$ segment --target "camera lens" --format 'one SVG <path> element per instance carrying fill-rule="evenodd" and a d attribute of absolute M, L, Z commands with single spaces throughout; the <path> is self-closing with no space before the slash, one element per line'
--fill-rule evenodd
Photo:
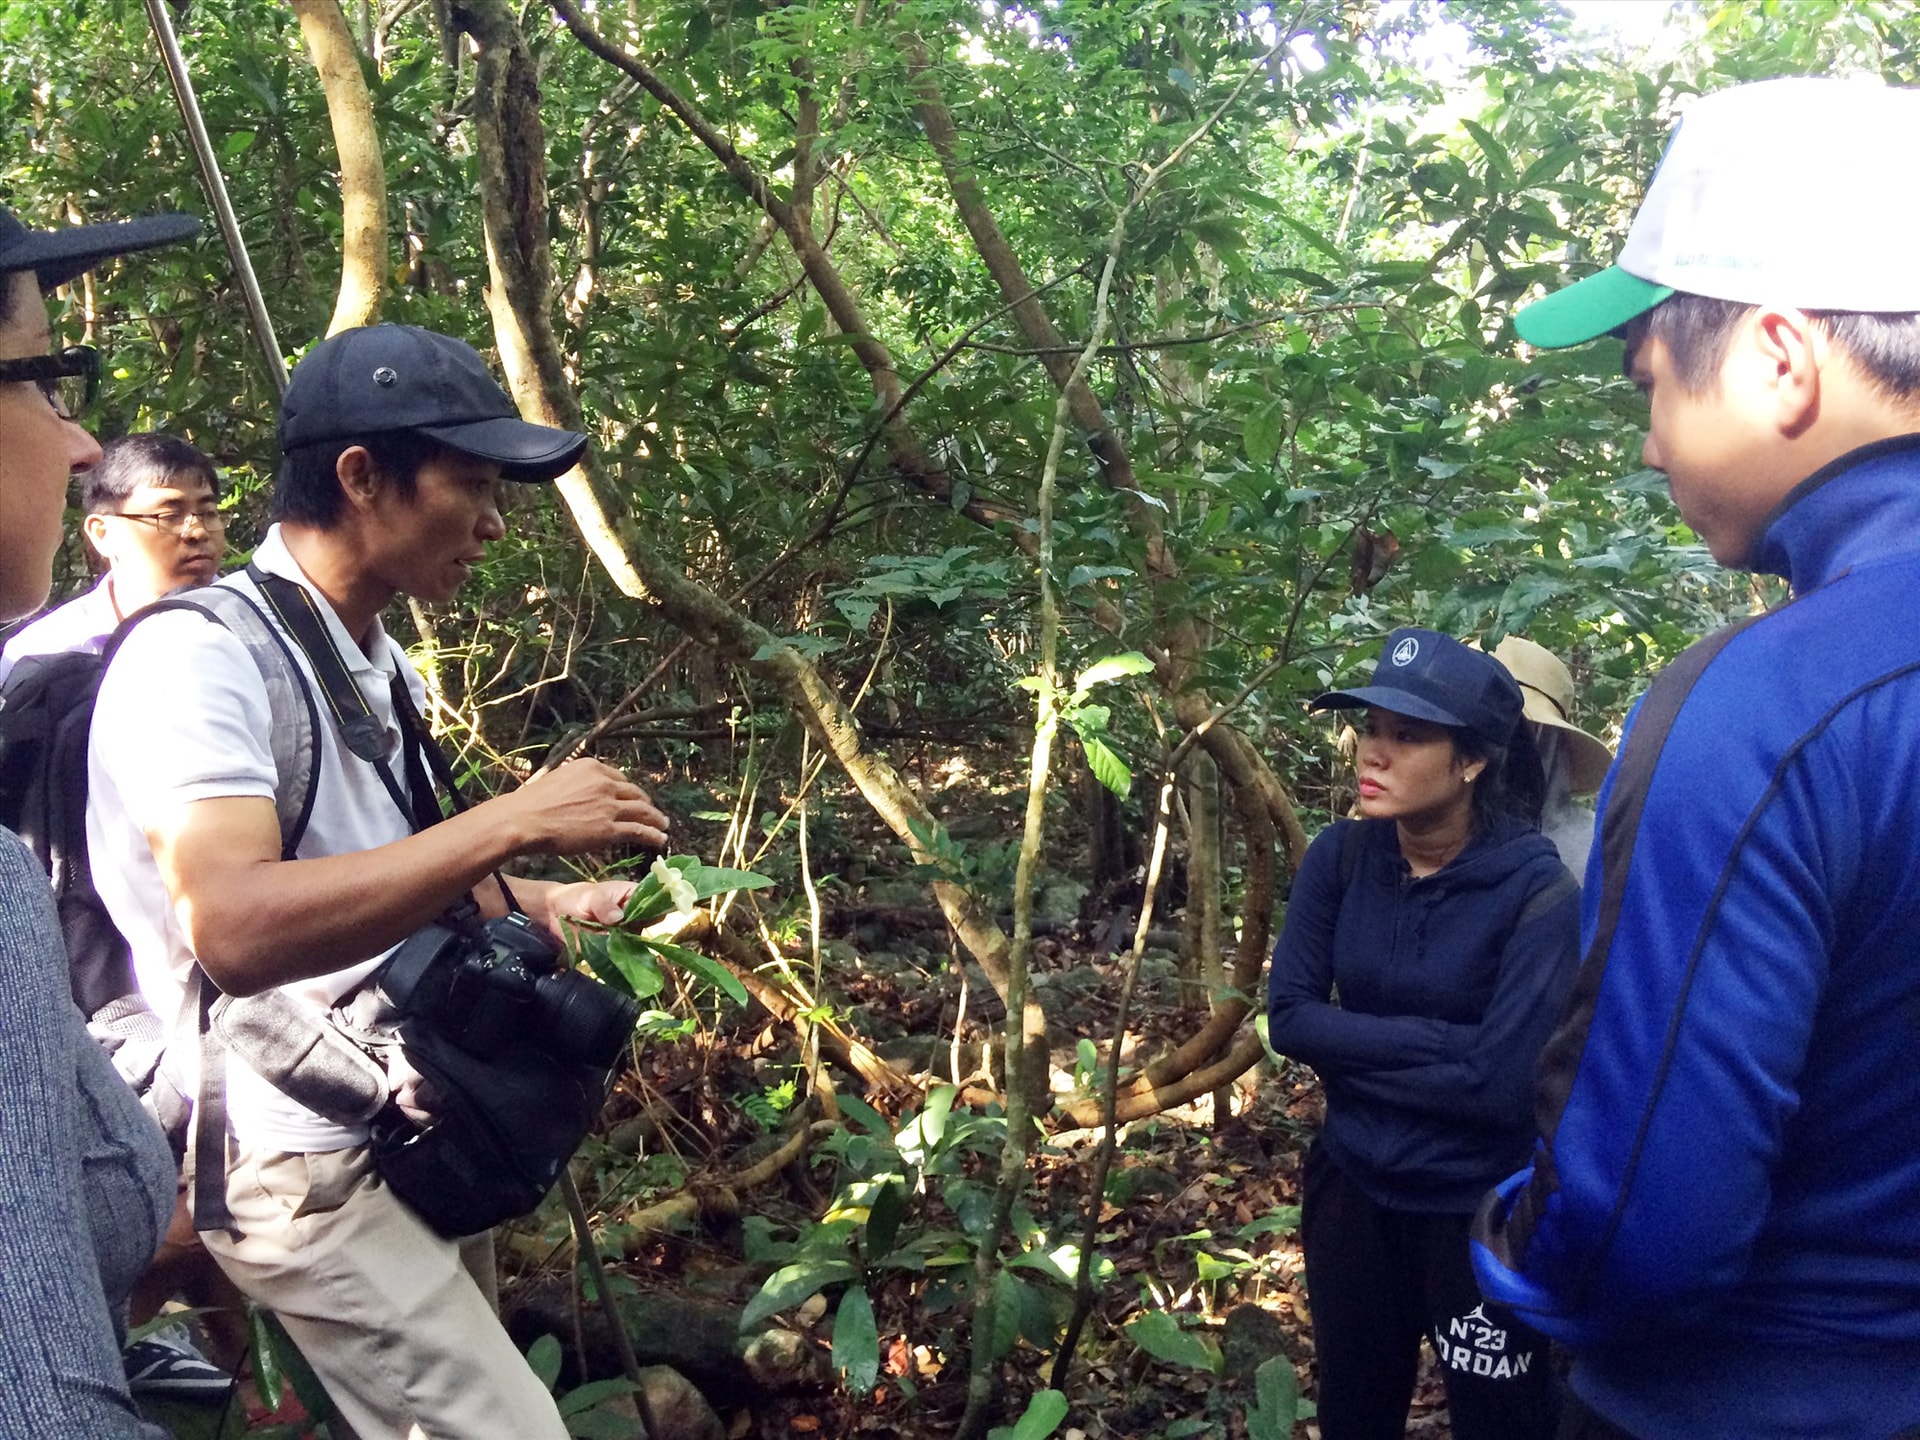
<path fill-rule="evenodd" d="M 625 1048 L 640 1013 L 637 1002 L 579 974 L 563 971 L 538 978 L 536 1004 L 550 1054 L 603 1069 L 612 1068 Z"/>

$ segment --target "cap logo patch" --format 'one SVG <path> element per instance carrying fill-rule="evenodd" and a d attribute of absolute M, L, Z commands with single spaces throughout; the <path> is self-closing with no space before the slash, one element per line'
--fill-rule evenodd
<path fill-rule="evenodd" d="M 1419 642 L 1414 637 L 1408 637 L 1401 640 L 1395 647 L 1390 658 L 1395 667 L 1403 667 L 1411 663 L 1419 653 Z"/>
<path fill-rule="evenodd" d="M 382 387 L 392 387 L 397 381 L 397 374 L 390 366 L 380 366 L 373 371 L 372 378 L 375 384 Z"/>

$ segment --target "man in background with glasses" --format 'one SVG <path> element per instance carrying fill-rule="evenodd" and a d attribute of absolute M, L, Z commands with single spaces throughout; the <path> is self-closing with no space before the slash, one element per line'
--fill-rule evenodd
<path fill-rule="evenodd" d="M 26 656 L 76 652 L 99 654 L 120 622 L 175 589 L 207 583 L 215 577 L 224 551 L 225 519 L 218 507 L 216 473 L 211 461 L 191 443 L 167 434 L 149 433 L 124 437 L 105 445 L 100 462 L 79 478 L 84 533 L 92 549 L 106 565 L 106 572 L 92 589 L 25 626 L 0 649 L 0 681 Z"/>

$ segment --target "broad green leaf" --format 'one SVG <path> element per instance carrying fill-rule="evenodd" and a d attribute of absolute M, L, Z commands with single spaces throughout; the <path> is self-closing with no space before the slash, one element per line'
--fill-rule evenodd
<path fill-rule="evenodd" d="M 652 945 L 636 936 L 620 930 L 607 935 L 607 957 L 637 998 L 647 999 L 661 992 L 665 985 L 665 976 L 660 970 Z"/>
<path fill-rule="evenodd" d="M 563 1417 L 568 1434 L 576 1440 L 629 1440 L 635 1434 L 632 1417 L 610 1409 L 594 1408 Z"/>
<path fill-rule="evenodd" d="M 851 1279 L 858 1272 L 850 1261 L 834 1259 L 808 1259 L 782 1268 L 771 1275 L 741 1314 L 740 1327 L 743 1331 L 776 1313 L 802 1302 L 830 1285 Z"/>
<path fill-rule="evenodd" d="M 559 1398 L 557 1408 L 563 1417 L 574 1415 L 594 1408 L 615 1397 L 633 1393 L 635 1387 L 632 1381 L 621 1378 L 586 1383 L 568 1392 Z"/>
<path fill-rule="evenodd" d="M 920 1114 L 903 1126 L 896 1140 L 902 1155 L 912 1164 L 923 1165 L 938 1148 L 946 1133 L 949 1117 L 958 1094 L 957 1086 L 939 1086 L 930 1093 Z"/>
<path fill-rule="evenodd" d="M 1280 1354 L 1263 1363 L 1255 1373 L 1256 1400 L 1245 1416 L 1250 1440 L 1290 1440 L 1299 1416 L 1299 1398 L 1298 1377 L 1290 1358 Z"/>
<path fill-rule="evenodd" d="M 856 1397 L 864 1396 L 876 1384 L 879 1367 L 879 1354 L 877 1328 L 871 1301 L 865 1287 L 851 1284 L 843 1294 L 835 1313 L 833 1332 L 832 1362 L 836 1370 L 843 1375 L 849 1392 Z"/>
<path fill-rule="evenodd" d="M 1011 1351 L 1021 1332 L 1027 1287 L 1009 1271 L 1003 1270 L 995 1277 L 990 1351 L 993 1357 L 999 1359 Z"/>
<path fill-rule="evenodd" d="M 545 1387 L 552 1390 L 558 1379 L 563 1357 L 559 1341 L 552 1334 L 543 1334 L 535 1340 L 526 1353 L 528 1366 Z"/>
<path fill-rule="evenodd" d="M 1034 1393 L 1020 1419 L 1012 1427 L 996 1427 L 989 1431 L 989 1440 L 1044 1440 L 1053 1435 L 1068 1414 L 1069 1405 L 1061 1391 L 1047 1389 Z"/>
<path fill-rule="evenodd" d="M 853 1118 L 869 1135 L 884 1137 L 890 1140 L 892 1136 L 892 1128 L 881 1114 L 862 1098 L 851 1094 L 837 1097 L 842 1111 Z"/>
<path fill-rule="evenodd" d="M 1100 783 L 1119 797 L 1125 798 L 1130 791 L 1132 776 L 1131 768 L 1103 741 L 1096 738 L 1082 736 L 1082 746 L 1092 772 Z"/>
<path fill-rule="evenodd" d="M 885 1182 L 874 1197 L 870 1206 L 866 1234 L 866 1254 L 870 1262 L 882 1259 L 893 1251 L 908 1202 L 908 1190 L 904 1183 L 896 1179 Z"/>
<path fill-rule="evenodd" d="M 1222 1361 L 1220 1353 L 1199 1337 L 1181 1328 L 1174 1316 L 1164 1311 L 1148 1311 L 1124 1327 L 1128 1338 L 1143 1351 L 1161 1361 L 1215 1374 L 1220 1372 Z"/>
<path fill-rule="evenodd" d="M 1285 430 L 1285 411 L 1279 404 L 1273 404 L 1252 412 L 1243 425 L 1243 445 L 1249 463 L 1257 469 L 1264 469 L 1273 463 Z"/>
<path fill-rule="evenodd" d="M 1154 664 L 1144 655 L 1137 652 L 1125 652 L 1098 660 L 1081 672 L 1074 682 L 1074 693 L 1084 695 L 1096 685 L 1136 675 L 1151 673 Z"/>
<path fill-rule="evenodd" d="M 717 961 L 696 951 L 667 942 L 637 939 L 637 943 L 650 947 L 662 958 L 679 968 L 699 976 L 729 996 L 736 1004 L 745 1005 L 748 1001 L 748 992 L 738 977 Z"/>

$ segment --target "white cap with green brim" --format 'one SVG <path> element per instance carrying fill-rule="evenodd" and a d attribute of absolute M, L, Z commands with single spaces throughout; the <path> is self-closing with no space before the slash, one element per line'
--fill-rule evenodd
<path fill-rule="evenodd" d="M 1614 331 L 1678 291 L 1744 303 L 1789 305 L 1799 309 L 1886 313 L 1920 312 L 1920 267 L 1913 247 L 1920 238 L 1920 90 L 1886 86 L 1875 80 L 1798 77 L 1751 83 L 1697 98 L 1676 126 L 1616 264 L 1521 310 L 1514 319 L 1520 338 L 1543 349 L 1575 345 Z"/>

